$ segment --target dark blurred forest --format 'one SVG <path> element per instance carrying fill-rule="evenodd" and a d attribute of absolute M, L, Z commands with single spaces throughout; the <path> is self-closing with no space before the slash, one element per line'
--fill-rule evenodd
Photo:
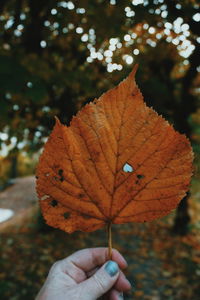
<path fill-rule="evenodd" d="M 143 93 L 146 102 L 173 123 L 176 129 L 185 134 L 192 140 L 194 149 L 197 153 L 199 146 L 199 113 L 200 55 L 200 28 L 199 24 L 200 18 L 198 1 L 138 1 L 46 1 L 42 0 L 28 1 L 22 0 L 14 1 L 2 0 L 0 4 L 1 15 L 0 20 L 1 39 L 0 44 L 0 82 L 1 86 L 0 97 L 0 130 L 6 134 L 0 142 L 8 145 L 12 142 L 15 146 L 8 152 L 12 158 L 11 177 L 17 176 L 16 161 L 18 152 L 22 150 L 32 153 L 40 149 L 53 126 L 55 114 L 59 117 L 63 123 L 69 124 L 71 118 L 82 105 L 100 95 L 127 75 L 134 63 L 139 63 L 139 70 L 137 76 L 137 82 Z M 182 202 L 175 230 L 185 231 L 184 227 L 189 219 L 186 200 Z"/>
<path fill-rule="evenodd" d="M 9 179 L 33 173 L 34 169 L 35 155 L 41 151 L 42 147 L 54 124 L 54 115 L 58 117 L 64 124 L 69 125 L 72 117 L 81 107 L 121 81 L 132 69 L 134 64 L 140 64 L 136 77 L 137 83 L 143 94 L 146 103 L 167 119 L 179 131 L 186 134 L 191 141 L 195 155 L 195 163 L 194 172 L 199 179 L 198 172 L 200 149 L 200 6 L 199 0 L 132 0 L 96 0 L 92 1 L 18 0 L 0 0 L 0 160 L 0 185 L 2 190 Z M 173 233 L 185 235 L 190 227 L 190 219 L 188 199 L 190 195 L 190 191 L 182 201 L 170 226 Z M 24 171 L 20 166 L 23 155 L 28 167 Z M 179 299 L 179 298 L 163 298 L 161 299 Z"/>

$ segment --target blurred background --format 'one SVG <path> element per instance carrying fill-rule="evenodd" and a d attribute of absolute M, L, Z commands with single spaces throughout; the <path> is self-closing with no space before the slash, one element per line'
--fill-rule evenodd
<path fill-rule="evenodd" d="M 78 232 L 71 235 L 52 229 L 45 225 L 38 208 L 34 174 L 36 165 L 43 146 L 54 125 L 54 115 L 58 117 L 64 124 L 69 125 L 71 118 L 84 105 L 117 84 L 126 77 L 136 63 L 140 64 L 135 78 L 147 103 L 166 118 L 179 131 L 186 134 L 191 141 L 195 155 L 193 177 L 190 191 L 182 201 L 177 210 L 164 219 L 147 224 L 132 224 L 113 227 L 114 246 L 124 254 L 130 264 L 127 274 L 134 287 L 125 299 L 170 299 L 199 299 L 200 283 L 200 188 L 199 182 L 200 143 L 200 5 L 198 0 L 132 0 L 57 1 L 53 0 L 0 0 L 0 235 L 1 256 L 0 261 L 0 299 L 34 299 L 52 263 L 80 248 L 107 245 L 106 235 L 104 231 L 88 234 Z M 122 237 L 117 242 L 117 235 Z"/>

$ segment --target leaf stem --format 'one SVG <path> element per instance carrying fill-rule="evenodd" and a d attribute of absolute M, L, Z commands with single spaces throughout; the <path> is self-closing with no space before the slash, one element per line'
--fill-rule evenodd
<path fill-rule="evenodd" d="M 108 233 L 108 259 L 111 260 L 112 258 L 112 237 L 111 224 L 113 223 L 109 222 L 108 225 L 107 229 Z"/>

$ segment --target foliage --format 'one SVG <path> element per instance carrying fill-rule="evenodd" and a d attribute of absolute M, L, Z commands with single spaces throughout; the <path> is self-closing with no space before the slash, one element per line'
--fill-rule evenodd
<path fill-rule="evenodd" d="M 171 299 L 175 300 L 190 299 L 198 299 L 199 293 L 199 258 L 200 250 L 193 246 L 185 242 L 185 239 L 178 237 L 172 237 L 169 230 L 169 225 L 164 223 L 162 219 L 158 225 L 157 223 L 126 225 L 115 225 L 113 229 L 115 237 L 120 236 L 121 238 L 114 238 L 114 247 L 118 249 L 127 259 L 129 266 L 126 274 L 133 286 L 130 294 L 124 296 L 126 300 L 139 299 L 149 300 L 156 299 Z M 79 249 L 90 247 L 105 246 L 105 233 L 101 230 L 94 232 L 89 235 L 82 232 L 77 232 L 67 236 L 64 232 L 52 229 L 50 232 L 36 232 L 30 228 L 26 232 L 22 232 L 5 234 L 1 234 L 0 241 L 0 250 L 1 254 L 0 265 L 1 269 L 0 278 L 0 295 L 1 299 L 19 300 L 31 299 L 35 299 L 36 295 L 44 282 L 50 268 L 54 262 L 69 255 Z M 192 235 L 188 235 L 187 238 L 189 240 Z M 58 243 L 60 247 L 55 247 Z"/>
<path fill-rule="evenodd" d="M 197 39 L 199 35 L 198 12 L 199 5 L 198 1 L 133 0 L 118 1 L 112 0 L 76 1 L 2 0 L 0 6 L 1 13 L 0 22 L 1 35 L 0 48 L 0 61 L 1 65 L 0 76 L 1 86 L 0 99 L 1 107 L 0 128 L 8 134 L 7 144 L 14 135 L 17 139 L 13 144 L 33 150 L 40 148 L 53 125 L 53 116 L 57 115 L 64 123 L 68 124 L 73 114 L 86 102 L 99 95 L 110 87 L 110 82 L 118 82 L 123 78 L 134 61 L 139 62 L 140 70 L 138 75 L 140 84 L 146 98 L 151 105 L 175 124 L 178 129 L 190 136 L 190 129 L 187 122 L 189 116 L 198 106 L 197 98 L 199 94 L 196 88 L 199 83 L 198 67 L 199 63 L 199 43 Z M 105 76 L 107 71 L 111 72 Z"/>
<path fill-rule="evenodd" d="M 6 183 L 7 179 L 8 181 L 9 175 L 10 165 L 10 161 L 6 158 L 2 157 L 0 157 L 0 191 L 3 188 Z"/>
<path fill-rule="evenodd" d="M 17 154 L 17 164 L 18 176 L 24 176 L 33 174 L 35 171 L 35 167 L 38 160 L 38 155 L 31 156 L 31 157 L 27 155 L 23 152 L 21 152 Z M 11 171 L 11 153 L 10 155 L 6 157 L 1 157 L 0 155 L 0 190 L 4 189 L 7 185 L 12 184 L 12 181 L 9 181 L 10 177 L 11 179 L 10 169 Z"/>
<path fill-rule="evenodd" d="M 126 0 L 122 1 L 112 0 L 77 1 L 39 0 L 0 0 L 0 60 L 2 68 L 0 75 L 1 88 L 0 93 L 0 147 L 5 150 L 5 144 L 9 145 L 8 150 L 14 148 L 12 162 L 12 177 L 16 176 L 16 161 L 17 151 L 22 149 L 33 153 L 42 147 L 49 132 L 52 128 L 55 114 L 65 124 L 69 124 L 71 118 L 82 105 L 100 95 L 111 87 L 110 82 L 117 83 L 126 76 L 132 64 L 138 62 L 140 66 L 138 74 L 138 81 L 148 104 L 165 117 L 182 133 L 193 139 L 192 143 L 195 151 L 199 153 L 199 123 L 192 120 L 195 113 L 199 113 L 199 81 L 200 49 L 199 0 Z M 180 215 L 182 222 L 177 225 L 183 232 L 189 219 L 187 211 L 187 198 L 184 198 L 182 211 Z"/>

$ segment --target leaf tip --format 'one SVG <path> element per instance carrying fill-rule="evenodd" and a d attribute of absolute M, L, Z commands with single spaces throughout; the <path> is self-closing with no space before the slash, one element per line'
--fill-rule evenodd
<path fill-rule="evenodd" d="M 54 116 L 55 120 L 59 122 L 60 122 L 58 117 L 56 116 Z"/>
<path fill-rule="evenodd" d="M 61 125 L 61 123 L 58 117 L 56 116 L 54 116 L 56 124 L 55 122 L 55 125 Z"/>
<path fill-rule="evenodd" d="M 129 76 L 133 78 L 134 78 L 139 66 L 139 64 L 135 64 L 132 71 L 131 72 Z"/>

